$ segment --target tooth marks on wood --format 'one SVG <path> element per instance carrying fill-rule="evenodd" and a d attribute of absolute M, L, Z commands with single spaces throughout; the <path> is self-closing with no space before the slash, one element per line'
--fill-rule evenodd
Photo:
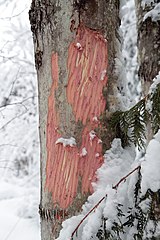
<path fill-rule="evenodd" d="M 59 220 L 60 221 L 64 220 L 68 216 L 68 212 L 66 210 L 60 209 L 51 209 L 43 208 L 40 204 L 39 206 L 39 214 L 42 220 L 53 221 Z"/>

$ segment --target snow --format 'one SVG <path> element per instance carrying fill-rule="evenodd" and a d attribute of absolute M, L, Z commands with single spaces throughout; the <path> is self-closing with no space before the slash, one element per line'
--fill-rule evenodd
<path fill-rule="evenodd" d="M 89 132 L 90 140 L 91 142 L 96 136 L 96 134 L 93 130 Z"/>
<path fill-rule="evenodd" d="M 1 185 L 0 192 L 0 209 L 1 215 L 0 220 L 1 228 L 0 235 L 0 239 L 4 239 L 11 240 L 16 239 L 16 240 L 20 239 L 29 240 L 39 240 L 40 238 L 39 225 L 38 208 L 37 201 L 34 201 L 35 195 L 39 196 L 38 192 L 36 187 L 32 189 L 31 193 L 30 191 L 30 187 L 27 191 L 25 187 L 26 186 L 21 187 L 15 184 L 17 183 L 10 183 L 5 181 L 1 181 L 0 184 Z"/>
<path fill-rule="evenodd" d="M 139 178 L 138 170 L 132 174 L 118 186 L 117 190 L 113 189 L 114 185 L 127 174 L 139 166 L 141 166 L 142 181 L 141 182 L 141 191 L 140 196 L 144 196 L 149 187 L 153 191 L 160 189 L 160 177 L 159 173 L 160 165 L 160 157 L 159 153 L 160 145 L 160 130 L 149 143 L 145 154 L 144 150 L 135 157 L 135 147 L 131 145 L 131 147 L 122 148 L 120 139 L 114 139 L 111 148 L 104 154 L 104 163 L 97 171 L 97 182 L 92 184 L 95 192 L 90 196 L 82 208 L 82 212 L 77 216 L 64 221 L 58 240 L 63 240 L 70 239 L 71 235 L 79 223 L 100 200 L 105 197 L 105 198 L 97 208 L 90 214 L 88 216 L 79 227 L 73 238 L 75 240 L 91 240 L 89 239 L 97 240 L 96 233 L 101 227 L 103 216 L 107 219 L 105 223 L 106 225 L 106 230 L 111 230 L 114 223 L 120 223 L 117 207 L 120 203 L 120 208 L 125 215 L 121 217 L 121 221 L 125 222 L 128 215 L 128 209 L 132 209 L 131 212 L 134 216 L 137 214 L 135 206 L 135 187 Z M 116 65 L 117 63 L 117 72 L 120 72 L 120 78 L 122 83 L 119 87 L 119 99 L 121 100 L 124 107 L 130 104 L 125 95 L 127 91 L 131 100 L 134 102 L 134 97 L 138 101 L 141 90 L 141 86 L 138 82 L 138 77 L 137 72 L 138 67 L 137 60 L 137 50 L 136 43 L 137 39 L 136 24 L 136 20 L 134 0 L 129 0 L 121 4 L 121 15 L 122 23 L 121 30 L 124 38 L 123 47 L 123 59 L 117 53 Z M 132 227 L 126 227 L 124 231 L 126 233 L 121 232 L 120 235 L 121 239 L 132 240 L 137 232 L 137 227 L 138 221 L 136 218 Z M 148 221 L 143 238 L 143 239 L 147 239 L 147 237 L 153 237 L 154 225 L 152 221 Z M 149 198 L 139 204 L 142 210 L 146 213 L 150 203 Z M 159 76 L 157 76 L 149 92 L 153 92 L 159 82 Z M 90 131 L 90 140 L 93 140 L 96 135 L 94 131 Z M 160 225 L 159 222 L 154 236 L 158 235 L 160 231 Z M 143 0 L 141 5 L 145 4 L 149 5 L 152 1 Z M 112 231 L 114 239 L 117 239 L 114 231 Z M 124 66 L 126 69 L 126 78 L 123 70 Z M 123 84 L 127 84 L 123 90 Z M 128 81 L 130 83 L 127 88 Z"/>
<path fill-rule="evenodd" d="M 137 38 L 136 19 L 135 6 L 135 2 L 134 0 L 124 1 L 123 5 L 121 2 L 120 16 L 121 20 L 121 24 L 120 29 L 121 33 L 120 34 L 123 40 L 122 43 L 122 57 L 118 57 L 120 58 L 117 62 L 118 65 L 119 63 L 119 71 L 121 75 L 122 81 L 122 86 L 120 87 L 124 88 L 119 90 L 123 93 L 120 94 L 126 95 L 127 92 L 127 96 L 128 95 L 132 105 L 136 103 L 135 102 L 139 101 L 139 97 L 141 92 L 141 84 L 138 78 L 138 74 L 137 49 Z M 123 79 L 125 80 L 125 84 L 123 84 Z M 127 104 L 129 105 L 129 99 Z M 122 66 L 123 68 L 121 72 L 121 70 Z M 123 70 L 125 67 L 125 71 Z"/>
<path fill-rule="evenodd" d="M 82 213 L 76 217 L 73 217 L 63 222 L 63 228 L 60 233 L 60 235 L 57 240 L 65 240 L 70 237 L 75 228 L 79 223 L 82 219 L 99 200 L 107 194 L 106 199 L 99 205 L 97 209 L 91 213 L 81 225 L 78 231 L 78 238 L 73 238 L 79 240 L 83 239 L 88 240 L 95 235 L 100 227 L 101 223 L 102 213 L 106 218 L 110 218 L 106 222 L 107 226 L 110 226 L 114 219 L 117 219 L 117 215 L 116 204 L 118 201 L 125 202 L 126 206 L 128 200 L 125 193 L 127 188 L 126 182 L 122 183 L 122 187 L 120 188 L 120 192 L 118 192 L 111 187 L 118 182 L 122 176 L 126 175 L 131 168 L 131 164 L 132 164 L 135 156 L 132 149 L 123 149 L 121 146 L 121 139 L 114 139 L 111 149 L 106 152 L 104 156 L 105 157 L 104 164 L 98 169 L 97 174 L 98 182 L 93 184 L 94 189 L 94 193 L 88 197 L 88 201 L 84 204 Z"/>
<path fill-rule="evenodd" d="M 160 85 L 160 71 L 157 76 L 153 79 L 153 83 L 151 85 L 149 90 L 149 94 L 153 93 L 156 88 L 159 83 Z"/>
<path fill-rule="evenodd" d="M 70 138 L 66 138 L 60 137 L 62 138 L 58 138 L 55 144 L 59 144 L 59 143 L 63 144 L 64 147 L 69 146 L 73 147 L 74 146 L 76 145 L 76 141 L 75 138 L 71 137 Z"/>
<path fill-rule="evenodd" d="M 31 1 L 25 0 L 8 0 L 0 2 L 0 26 L 0 77 L 3 82 L 0 86 L 0 174 L 0 223 L 1 227 L 0 234 L 0 239 L 5 240 L 40 240 L 40 227 L 38 209 L 40 195 L 39 186 L 40 179 L 39 176 L 39 149 L 38 126 L 38 97 L 36 75 L 34 65 L 34 59 L 32 37 L 28 17 L 28 13 Z"/>
<path fill-rule="evenodd" d="M 82 50 L 82 47 L 80 43 L 78 42 L 77 41 L 76 46 L 78 50 Z"/>
<path fill-rule="evenodd" d="M 144 15 L 143 21 L 144 21 L 148 18 L 151 17 L 152 21 L 156 22 L 156 21 L 160 20 L 160 3 L 157 3 L 152 10 L 151 10 Z"/>
<path fill-rule="evenodd" d="M 101 144 L 102 142 L 102 140 L 100 139 L 98 139 L 98 143 Z"/>
<path fill-rule="evenodd" d="M 160 190 L 160 176 L 159 172 L 160 168 L 160 153 L 159 155 L 160 147 L 160 129 L 159 131 L 149 143 L 147 148 L 146 150 L 145 161 L 143 161 L 141 165 L 142 179 L 142 184 L 141 182 L 142 190 L 142 195 L 146 195 L 145 194 L 148 189 L 150 189 L 154 192 L 156 192 L 159 188 Z"/>
<path fill-rule="evenodd" d="M 85 147 L 84 148 L 83 146 L 82 151 L 80 155 L 81 156 L 83 157 L 87 155 L 87 151 Z"/>
<path fill-rule="evenodd" d="M 92 120 L 95 122 L 98 122 L 98 120 L 97 116 L 94 116 Z"/>
<path fill-rule="evenodd" d="M 146 6 L 150 6 L 153 2 L 154 4 L 154 0 L 142 0 L 141 5 L 144 9 L 146 4 Z"/>
<path fill-rule="evenodd" d="M 150 87 L 148 93 L 150 96 L 153 94 L 157 87 L 160 83 L 160 71 L 159 73 L 153 80 L 153 82 Z M 149 112 L 150 113 L 151 113 L 152 107 L 152 100 L 151 102 L 150 98 L 148 98 L 146 104 L 146 108 Z"/>
<path fill-rule="evenodd" d="M 95 156 L 97 158 L 101 155 L 98 153 L 96 153 Z"/>
<path fill-rule="evenodd" d="M 40 228 L 38 211 L 39 199 L 39 151 L 37 107 L 37 89 L 34 66 L 32 37 L 30 31 L 29 22 L 23 20 L 28 18 L 29 1 L 11 0 L 0 4 L 1 17 L 0 19 L 1 27 L 0 31 L 1 35 L 0 42 L 0 77 L 4 80 L 0 87 L 0 103 L 1 107 L 0 124 L 0 140 L 2 144 L 0 146 L 0 216 L 0 239 L 7 240 L 40 240 Z M 104 155 L 104 163 L 97 171 L 97 182 L 93 184 L 94 192 L 83 206 L 81 214 L 73 217 L 63 222 L 61 231 L 58 240 L 69 240 L 72 233 L 82 219 L 97 203 L 101 198 L 106 197 L 101 203 L 85 220 L 81 225 L 73 239 L 84 240 L 97 240 L 96 234 L 102 223 L 102 216 L 107 218 L 106 225 L 107 230 L 111 229 L 115 221 L 119 223 L 117 207 L 120 203 L 123 212 L 127 212 L 128 208 L 134 204 L 134 187 L 138 179 L 138 174 L 135 172 L 119 185 L 117 191 L 112 187 L 123 177 L 140 164 L 142 177 L 141 186 L 141 196 L 145 195 L 147 190 L 157 191 L 160 187 L 160 178 L 159 174 L 160 164 L 160 157 L 159 153 L 160 145 L 160 130 L 149 143 L 146 152 L 142 158 L 135 158 L 135 150 L 133 146 L 125 148 L 122 148 L 120 139 L 113 139 L 112 146 Z M 124 1 L 121 7 L 121 17 L 122 21 L 121 32 L 124 38 L 122 54 L 123 58 L 117 54 L 116 62 L 121 81 L 118 93 L 124 107 L 129 105 L 129 96 L 133 102 L 141 90 L 137 75 L 137 50 L 136 43 L 137 39 L 136 26 L 136 19 L 134 5 L 134 0 Z M 69 138 L 58 138 L 56 144 L 74 147 L 76 144 L 76 140 L 73 137 Z M 129 240 L 133 238 L 134 234 L 137 230 L 135 221 L 134 226 L 126 230 L 126 236 L 121 232 L 121 238 Z M 145 19 L 151 17 L 155 22 L 159 17 L 159 3 L 152 10 L 145 15 Z M 147 230 L 143 238 L 151 237 L 151 231 L 153 232 L 155 226 L 151 220 L 147 225 Z M 151 94 L 160 82 L 160 74 L 155 79 L 150 89 Z M 148 210 L 149 200 L 146 200 L 140 205 L 144 212 Z M 96 133 L 92 130 L 89 134 L 90 142 L 96 137 Z M 151 0 L 142 0 L 142 6 L 149 5 L 154 1 Z M 87 151 L 83 146 L 81 154 L 82 157 L 86 157 Z M 160 225 L 159 222 L 154 237 L 160 233 Z M 103 69 L 101 77 L 102 82 L 107 71 Z M 81 43 L 76 43 L 77 49 L 82 50 Z M 96 115 L 92 121 L 98 121 Z M 99 138 L 97 143 L 103 143 Z M 99 158 L 99 153 L 96 153 L 96 157 Z M 126 92 L 129 93 L 127 97 L 125 96 Z M 125 88 L 123 78 L 125 78 Z M 14 16 L 13 20 L 10 16 Z M 123 70 L 125 66 L 126 71 Z"/>
<path fill-rule="evenodd" d="M 105 70 L 104 69 L 101 73 L 101 75 L 100 80 L 103 81 L 106 75 L 107 71 Z"/>
<path fill-rule="evenodd" d="M 101 199 L 105 197 L 98 207 L 88 215 L 88 217 L 82 222 L 73 239 L 84 240 L 89 240 L 91 239 L 96 240 L 96 234 L 102 223 L 102 215 L 106 220 L 106 230 L 110 231 L 114 234 L 112 228 L 114 223 L 120 223 L 118 215 L 118 205 L 123 213 L 128 212 L 128 209 L 132 209 L 132 214 L 135 215 L 137 210 L 132 208 L 135 203 L 134 193 L 135 186 L 138 180 L 138 171 L 136 171 L 120 183 L 116 191 L 113 187 L 121 179 L 138 166 L 141 165 L 141 172 L 142 176 L 141 187 L 141 196 L 144 196 L 147 190 L 150 189 L 155 192 L 160 188 L 160 177 L 159 173 L 160 165 L 160 157 L 159 153 L 160 145 L 160 129 L 159 131 L 150 142 L 147 148 L 145 156 L 143 158 L 135 160 L 135 155 L 134 148 L 122 148 L 120 139 L 114 139 L 111 148 L 105 154 L 104 164 L 97 170 L 97 176 L 98 180 L 95 184 L 93 182 L 94 192 L 91 196 L 89 196 L 87 201 L 82 208 L 83 210 L 81 214 L 75 217 L 75 216 L 63 222 L 63 227 L 57 240 L 64 240 L 69 239 L 77 226 L 86 215 Z M 120 238 L 128 240 L 132 239 L 137 232 L 136 224 L 138 224 L 136 218 L 133 226 L 129 228 L 125 228 L 125 231 L 120 233 Z M 150 236 L 154 225 L 152 221 L 148 221 L 143 238 Z M 143 211 L 146 215 L 150 205 L 150 199 L 141 202 L 139 205 Z M 158 235 L 160 228 L 159 222 L 154 236 Z M 121 221 L 126 222 L 126 215 L 121 216 Z"/>

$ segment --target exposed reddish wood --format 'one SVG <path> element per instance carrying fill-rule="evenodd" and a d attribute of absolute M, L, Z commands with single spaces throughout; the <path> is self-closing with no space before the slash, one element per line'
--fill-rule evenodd
<path fill-rule="evenodd" d="M 91 182 L 96 179 L 95 172 L 100 167 L 103 162 L 102 149 L 102 145 L 96 135 L 93 139 L 91 139 L 90 132 L 94 130 L 98 125 L 98 121 L 94 120 L 95 116 L 97 118 L 105 111 L 105 100 L 102 93 L 103 88 L 107 83 L 107 77 L 106 73 L 107 65 L 107 48 L 106 41 L 101 34 L 96 31 L 91 30 L 81 25 L 78 29 L 75 40 L 69 46 L 67 63 L 68 71 L 68 83 L 66 91 L 68 103 L 71 105 L 76 121 L 81 121 L 84 125 L 81 138 L 82 138 L 81 145 L 79 148 L 76 146 L 64 146 L 60 143 L 56 144 L 57 139 L 62 136 L 58 132 L 59 122 L 58 110 L 55 105 L 55 92 L 58 86 L 58 58 L 57 54 L 53 53 L 52 58 L 52 76 L 53 82 L 50 95 L 48 101 L 48 114 L 47 137 L 47 151 L 46 182 L 46 189 L 52 193 L 53 203 L 63 209 L 68 208 L 76 196 L 79 178 L 81 176 L 81 190 L 82 194 L 89 193 L 93 191 Z M 84 147 L 88 153 L 83 157 L 82 151 Z"/>
<path fill-rule="evenodd" d="M 106 87 L 107 79 L 106 74 L 103 79 L 101 78 L 103 71 L 105 71 L 107 67 L 107 52 L 106 41 L 101 34 L 95 31 L 89 29 L 83 26 L 78 28 L 78 32 L 74 42 L 71 43 L 69 48 L 68 63 L 68 69 L 69 75 L 68 80 L 67 95 L 69 103 L 73 106 L 73 110 L 76 118 L 76 121 L 81 120 L 85 125 L 87 121 L 87 117 L 91 122 L 94 115 L 99 116 L 104 110 L 105 105 L 105 101 L 102 94 L 102 90 L 105 85 Z M 77 44 L 81 44 L 82 50 L 77 49 Z M 83 113 L 87 113 L 86 115 Z"/>

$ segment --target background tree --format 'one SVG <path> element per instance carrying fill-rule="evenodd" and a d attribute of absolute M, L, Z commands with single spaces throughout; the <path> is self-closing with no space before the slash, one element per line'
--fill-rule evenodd
<path fill-rule="evenodd" d="M 160 5 L 159 1 L 153 0 L 148 2 L 143 0 L 141 1 L 136 1 L 137 24 L 138 34 L 138 49 L 139 55 L 138 53 L 139 65 L 139 78 L 142 83 L 142 87 L 143 95 L 146 96 L 152 92 L 150 88 L 152 83 L 157 81 L 160 73 L 160 14 Z M 149 108 L 149 113 L 151 116 L 147 123 L 147 129 L 146 133 L 147 143 L 152 139 L 154 134 L 158 131 L 160 124 L 160 114 L 159 110 L 160 98 L 159 90 L 157 88 L 156 93 L 157 91 L 156 97 L 152 97 L 151 104 Z M 151 203 L 152 208 L 149 216 L 149 220 L 155 221 L 155 223 L 159 222 L 160 218 L 160 198 L 159 193 L 160 189 L 156 188 L 157 191 L 149 188 L 146 193 L 145 198 L 151 199 Z M 159 235 L 154 238 L 155 239 L 159 239 Z M 147 97 L 146 100 L 147 103 Z"/>
<path fill-rule="evenodd" d="M 38 212 L 39 196 L 39 150 L 38 127 L 38 110 L 37 106 L 38 98 L 36 75 L 34 64 L 33 45 L 28 16 L 30 1 L 10 0 L 0 1 L 0 83 L 0 170 L 0 213 L 1 211 L 0 222 L 1 227 L 0 236 L 1 239 L 21 239 L 21 238 L 33 240 L 39 239 L 39 216 Z"/>
<path fill-rule="evenodd" d="M 160 57 L 160 22 L 159 11 L 160 5 L 157 0 L 149 2 L 148 2 L 141 0 L 143 1 L 135 1 L 136 3 L 137 20 L 138 38 L 138 49 L 139 55 L 138 53 L 139 63 L 139 78 L 142 83 L 142 90 L 145 97 L 148 93 L 150 87 L 153 82 L 153 79 L 159 74 L 160 68 L 160 63 L 159 65 Z M 152 139 L 153 135 L 151 124 L 148 121 L 148 131 L 147 138 L 148 140 Z"/>

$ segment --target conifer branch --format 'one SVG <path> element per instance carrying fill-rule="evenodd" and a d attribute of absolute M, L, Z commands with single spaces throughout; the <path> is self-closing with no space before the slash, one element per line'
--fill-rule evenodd
<path fill-rule="evenodd" d="M 75 233 L 76 233 L 80 226 L 89 215 L 94 211 L 107 196 L 107 193 L 104 197 L 103 196 L 95 206 L 94 204 L 94 207 L 85 215 L 77 226 L 72 233 L 71 236 L 70 240 L 73 240 L 73 237 Z M 116 190 L 117 190 L 117 189 L 122 182 L 126 181 L 127 178 L 136 171 L 141 169 L 141 166 L 140 165 L 138 166 L 131 171 L 126 175 L 119 180 L 118 183 L 117 183 L 111 188 Z"/>
<path fill-rule="evenodd" d="M 135 105 L 130 109 L 126 111 L 118 111 L 114 113 L 113 114 L 110 120 L 110 125 L 114 132 L 115 131 L 117 137 L 121 138 L 122 144 L 124 146 L 130 145 L 132 141 L 139 149 L 144 148 L 145 144 L 146 134 L 146 127 L 148 122 L 150 121 L 151 123 L 154 134 L 160 129 L 160 84 L 158 84 L 152 93 L 148 94 L 147 96 L 142 99 Z M 150 104 L 151 109 L 146 108 L 148 101 L 152 104 Z"/>

